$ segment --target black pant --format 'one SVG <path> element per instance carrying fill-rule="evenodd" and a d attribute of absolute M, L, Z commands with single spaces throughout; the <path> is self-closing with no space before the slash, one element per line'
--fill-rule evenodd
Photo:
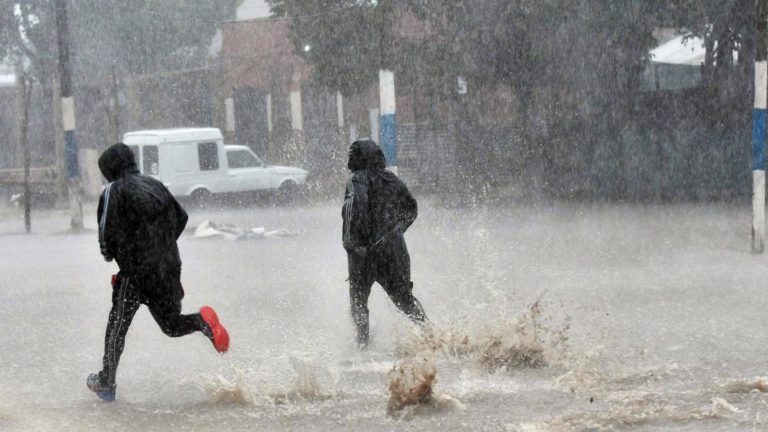
<path fill-rule="evenodd" d="M 413 284 L 410 277 L 410 257 L 402 234 L 395 234 L 362 256 L 352 252 L 348 253 L 351 313 L 357 330 L 358 344 L 367 345 L 369 338 L 369 318 L 368 299 L 374 282 L 378 282 L 383 288 L 395 305 L 413 321 L 417 323 L 423 323 L 426 319 L 423 309 L 418 301 L 412 294 Z"/>
<path fill-rule="evenodd" d="M 210 332 L 199 314 L 181 315 L 181 300 L 184 294 L 180 281 L 180 269 L 166 267 L 129 275 L 120 273 L 113 287 L 112 306 L 109 316 L 105 339 L 105 348 L 103 360 L 103 369 L 99 374 L 101 381 L 109 385 L 114 385 L 118 363 L 124 347 L 125 338 L 133 318 L 141 304 L 145 304 L 164 333 L 171 337 L 180 337 L 196 331 Z"/>

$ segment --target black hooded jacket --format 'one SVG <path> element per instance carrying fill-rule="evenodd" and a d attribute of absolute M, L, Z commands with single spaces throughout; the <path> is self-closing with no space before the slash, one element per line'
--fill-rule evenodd
<path fill-rule="evenodd" d="M 141 273 L 150 272 L 161 264 L 175 266 L 181 265 L 176 241 L 185 228 L 188 217 L 185 211 L 162 183 L 150 177 L 139 174 L 131 149 L 124 144 L 118 143 L 108 148 L 99 158 L 99 168 L 106 179 L 110 182 L 105 188 L 100 198 L 97 213 L 99 225 L 99 239 L 102 255 L 109 261 L 116 260 L 122 272 L 131 273 Z"/>
<path fill-rule="evenodd" d="M 417 218 L 417 203 L 403 182 L 393 173 L 385 169 L 384 153 L 375 142 L 369 139 L 355 141 L 350 147 L 348 166 L 352 173 L 346 187 L 344 204 L 342 209 L 343 227 L 343 244 L 347 251 L 359 251 L 361 247 L 366 249 L 375 248 L 386 238 L 396 233 L 404 233 Z"/>

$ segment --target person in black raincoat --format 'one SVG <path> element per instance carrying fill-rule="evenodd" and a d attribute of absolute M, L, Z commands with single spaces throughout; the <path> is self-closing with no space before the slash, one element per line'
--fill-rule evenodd
<path fill-rule="evenodd" d="M 201 308 L 200 313 L 185 315 L 181 313 L 181 303 L 184 293 L 180 280 L 181 262 L 176 241 L 184 230 L 189 216 L 161 182 L 139 173 L 131 149 L 124 144 L 118 143 L 108 148 L 99 158 L 99 168 L 108 182 L 100 198 L 97 211 L 100 249 L 106 261 L 116 260 L 120 270 L 112 279 L 112 304 L 107 326 L 102 370 L 88 377 L 87 386 L 101 398 L 110 401 L 115 399 L 115 380 L 118 363 L 123 350 L 126 334 L 134 316 L 141 304 L 145 304 L 164 333 L 173 338 L 200 331 L 210 339 L 218 352 L 226 352 L 229 345 L 229 334 L 220 323 L 214 310 L 208 306 Z"/>
<path fill-rule="evenodd" d="M 384 289 L 394 304 L 414 322 L 423 323 L 426 319 L 423 309 L 412 293 L 413 285 L 410 275 L 410 259 L 403 234 L 417 218 L 417 203 L 403 182 L 393 173 L 385 169 L 384 155 L 381 149 L 372 139 L 354 141 L 349 150 L 348 167 L 352 174 L 347 184 L 342 212 L 343 226 L 343 244 L 348 256 L 351 312 L 357 331 L 357 341 L 360 346 L 367 346 L 369 339 L 369 312 L 367 304 L 373 283 L 378 282 Z"/>

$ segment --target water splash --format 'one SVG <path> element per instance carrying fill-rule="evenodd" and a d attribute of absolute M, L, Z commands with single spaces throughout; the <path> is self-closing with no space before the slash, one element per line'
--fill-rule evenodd
<path fill-rule="evenodd" d="M 230 380 L 219 374 L 211 376 L 205 376 L 201 377 L 197 384 L 200 389 L 204 391 L 208 397 L 210 401 L 216 404 L 231 405 L 249 405 L 253 404 L 254 399 L 251 393 L 248 389 L 245 383 L 245 376 L 241 370 L 236 369 L 236 374 L 234 379 Z"/>
<path fill-rule="evenodd" d="M 638 369 L 610 368 L 606 366 L 600 367 L 581 368 L 569 370 L 555 379 L 555 383 L 560 387 L 568 390 L 572 393 L 587 391 L 603 391 L 629 388 L 633 389 L 655 383 L 659 383 L 675 379 L 681 375 L 688 376 L 693 366 L 682 366 L 675 362 L 670 362 L 662 366 Z"/>
<path fill-rule="evenodd" d="M 317 368 L 309 355 L 302 353 L 293 353 L 290 358 L 291 365 L 295 373 L 295 376 L 290 386 L 286 391 L 277 393 L 271 395 L 275 403 L 280 404 L 300 402 L 334 400 L 338 398 L 338 390 L 339 375 L 336 370 L 329 368 L 325 370 L 327 374 L 330 382 L 330 391 L 325 391 L 323 385 L 315 372 Z"/>
<path fill-rule="evenodd" d="M 726 400 L 722 398 L 717 397 L 712 399 L 712 403 L 709 410 L 708 415 L 709 417 L 718 418 L 728 418 L 732 414 L 741 412 L 742 411 L 732 405 Z"/>
<path fill-rule="evenodd" d="M 722 389 L 728 393 L 750 393 L 755 392 L 764 393 L 768 393 L 768 377 L 759 376 L 749 380 L 736 380 L 724 385 Z"/>
<path fill-rule="evenodd" d="M 502 313 L 495 317 L 485 318 L 479 322 L 472 322 L 466 319 L 444 328 L 430 326 L 419 332 L 414 332 L 404 338 L 399 338 L 395 350 L 396 355 L 401 358 L 413 357 L 422 351 L 441 353 L 449 358 L 456 359 L 471 358 L 480 368 L 492 371 L 508 371 L 517 369 L 546 367 L 564 360 L 568 351 L 568 333 L 570 326 L 570 317 L 566 317 L 561 325 L 554 325 L 550 316 L 545 315 L 540 298 L 515 318 L 509 318 L 508 314 Z"/>
<path fill-rule="evenodd" d="M 684 423 L 692 421 L 712 419 L 727 419 L 737 422 L 743 421 L 748 423 L 748 419 L 742 419 L 737 416 L 742 412 L 723 398 L 713 398 L 709 405 L 701 406 L 687 404 L 677 401 L 666 400 L 657 394 L 648 393 L 636 398 L 625 398 L 621 402 L 598 411 L 569 411 L 558 416 L 521 425 L 521 429 L 527 431 L 549 431 L 554 432 L 580 430 L 611 430 L 628 428 L 651 424 Z"/>
<path fill-rule="evenodd" d="M 389 386 L 390 396 L 387 406 L 387 413 L 391 416 L 400 411 L 407 406 L 430 404 L 433 399 L 433 387 L 436 382 L 437 371 L 432 359 L 424 358 L 417 361 L 404 362 L 395 366 L 389 374 Z"/>
<path fill-rule="evenodd" d="M 390 397 L 387 403 L 387 415 L 401 420 L 411 418 L 415 416 L 464 409 L 464 404 L 449 395 L 435 392 L 434 388 L 437 382 L 437 371 L 434 360 L 429 354 L 403 361 L 395 366 L 388 374 Z"/>

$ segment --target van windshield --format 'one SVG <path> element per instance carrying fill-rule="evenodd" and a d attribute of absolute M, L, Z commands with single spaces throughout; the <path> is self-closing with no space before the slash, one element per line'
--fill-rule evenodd
<path fill-rule="evenodd" d="M 251 168 L 260 167 L 264 164 L 254 155 L 246 150 L 231 150 L 227 152 L 227 160 L 229 168 L 233 169 L 240 168 Z"/>

